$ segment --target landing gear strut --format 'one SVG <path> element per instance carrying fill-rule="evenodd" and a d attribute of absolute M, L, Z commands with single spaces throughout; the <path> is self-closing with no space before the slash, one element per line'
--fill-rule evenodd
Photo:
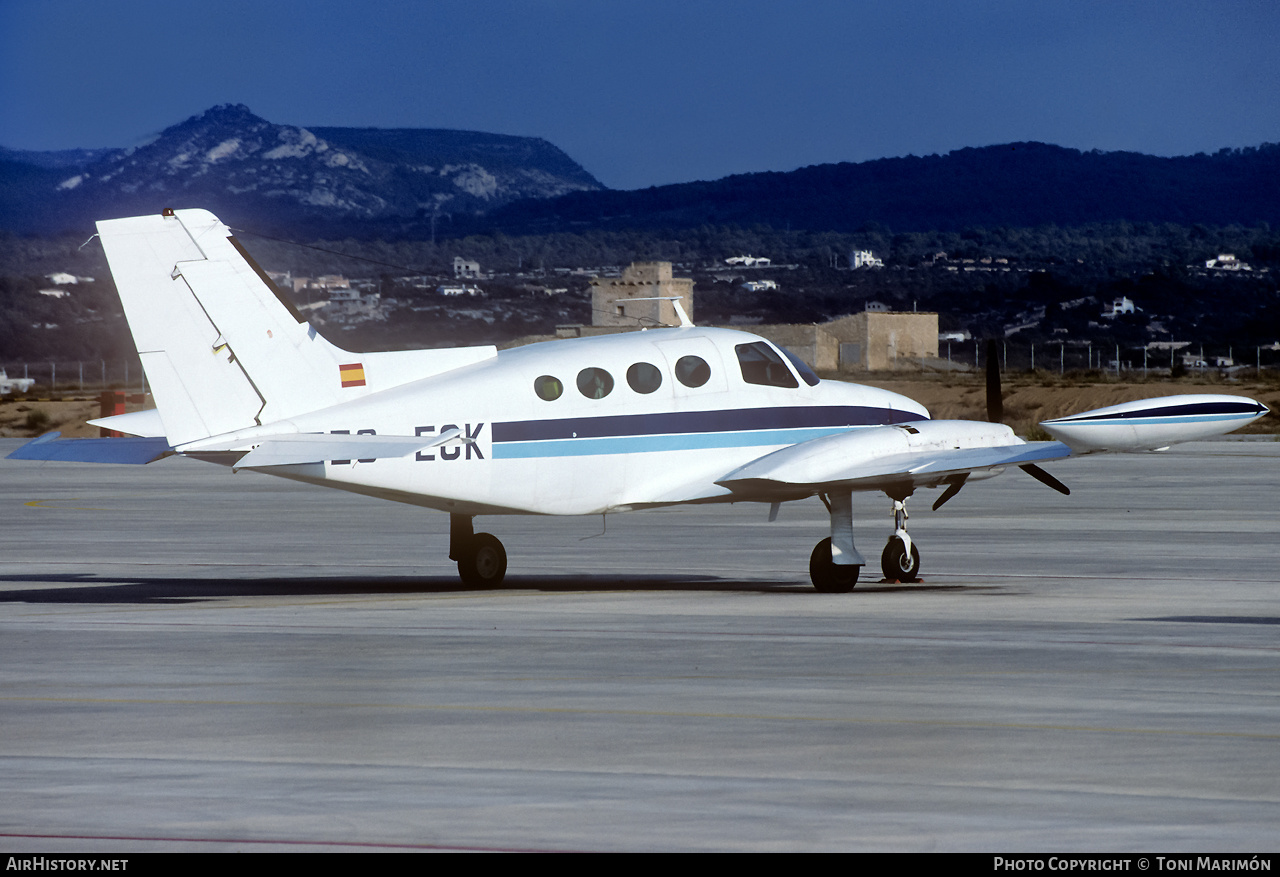
<path fill-rule="evenodd" d="M 494 588 L 500 586 L 504 578 L 507 564 L 506 552 L 501 542 L 491 534 L 485 533 L 475 534 L 473 528 L 473 518 L 466 515 L 450 514 L 450 559 L 456 561 L 460 578 L 465 585 L 474 588 Z"/>
<path fill-rule="evenodd" d="M 812 552 L 810 560 L 810 577 L 815 588 L 822 593 L 848 593 L 856 584 L 859 573 L 866 561 L 855 547 L 853 537 L 851 492 L 834 492 L 822 498 L 830 513 L 830 537 L 819 542 Z"/>
<path fill-rule="evenodd" d="M 920 556 L 907 531 L 906 522 L 909 516 L 905 507 L 905 498 L 899 499 L 894 498 L 895 532 L 890 537 L 882 553 L 881 562 L 885 580 L 909 583 L 917 581 L 920 565 Z"/>

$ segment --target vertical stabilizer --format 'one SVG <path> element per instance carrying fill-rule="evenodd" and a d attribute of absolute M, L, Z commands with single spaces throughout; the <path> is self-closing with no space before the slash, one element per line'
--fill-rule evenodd
<path fill-rule="evenodd" d="M 124 309 L 170 443 L 177 444 L 255 424 L 264 402 L 222 340 L 220 332 L 180 276 L 177 266 L 205 260 L 206 255 L 177 216 L 169 213 L 96 223 Z"/>
<path fill-rule="evenodd" d="M 497 355 L 492 347 L 354 354 L 332 345 L 310 326 L 218 219 L 206 210 L 188 209 L 141 217 L 101 221 L 97 225 L 115 282 L 169 440 L 175 447 L 190 441 L 284 419 L 348 401 L 376 391 L 467 365 Z"/>

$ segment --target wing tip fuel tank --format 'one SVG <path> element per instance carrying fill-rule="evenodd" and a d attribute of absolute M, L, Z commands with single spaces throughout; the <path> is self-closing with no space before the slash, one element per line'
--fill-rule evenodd
<path fill-rule="evenodd" d="M 1188 394 L 1155 398 L 1123 403 L 1046 421 L 1040 424 L 1051 436 L 1069 446 L 1075 452 L 1155 450 L 1172 444 L 1224 435 L 1249 424 L 1270 412 L 1267 406 L 1248 397 L 1214 394 Z"/>

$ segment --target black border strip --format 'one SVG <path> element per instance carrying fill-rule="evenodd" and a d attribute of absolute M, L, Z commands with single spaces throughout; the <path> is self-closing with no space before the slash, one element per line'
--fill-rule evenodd
<path fill-rule="evenodd" d="M 493 442 L 504 442 L 672 434 L 728 432 L 732 431 L 885 425 L 922 420 L 920 414 L 888 408 L 858 406 L 799 406 L 778 408 L 759 408 L 568 418 L 493 423 Z"/>

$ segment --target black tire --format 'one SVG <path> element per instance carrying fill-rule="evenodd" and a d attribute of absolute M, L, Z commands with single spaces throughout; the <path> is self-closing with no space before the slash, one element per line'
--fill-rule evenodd
<path fill-rule="evenodd" d="M 491 534 L 481 533 L 473 536 L 469 541 L 457 565 L 460 577 L 464 584 L 472 588 L 495 588 L 501 585 L 505 576 L 507 561 L 505 550 L 501 542 Z"/>
<path fill-rule="evenodd" d="M 920 556 L 916 547 L 912 543 L 909 561 L 902 539 L 893 535 L 889 540 L 882 553 L 882 571 L 886 580 L 910 583 L 917 581 L 920 565 Z"/>
<path fill-rule="evenodd" d="M 857 583 L 860 567 L 855 565 L 837 565 L 832 561 L 831 546 L 831 538 L 826 538 L 816 545 L 811 555 L 809 568 L 811 581 L 817 591 L 824 593 L 849 593 Z"/>

